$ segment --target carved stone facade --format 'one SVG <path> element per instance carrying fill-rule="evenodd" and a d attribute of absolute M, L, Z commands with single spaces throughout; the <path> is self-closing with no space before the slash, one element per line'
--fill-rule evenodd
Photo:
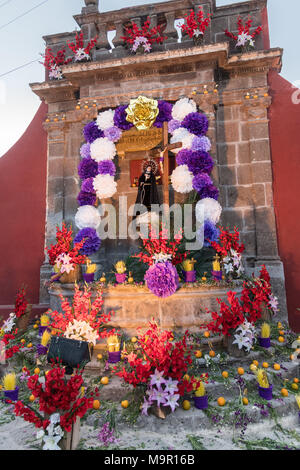
<path fill-rule="evenodd" d="M 86 40 L 99 34 L 98 47 L 91 62 L 70 64 L 63 68 L 64 80 L 32 84 L 33 91 L 49 104 L 49 116 L 44 126 L 48 133 L 48 182 L 46 236 L 46 245 L 54 241 L 56 225 L 64 220 L 68 223 L 74 223 L 74 217 L 78 207 L 76 198 L 80 188 L 77 167 L 80 159 L 79 150 L 83 142 L 82 131 L 84 124 L 97 116 L 99 110 L 129 103 L 130 99 L 142 94 L 153 98 L 174 101 L 184 96 L 193 98 L 210 119 L 209 136 L 213 142 L 212 153 L 216 165 L 213 176 L 220 190 L 220 202 L 223 208 L 222 224 L 231 228 L 238 225 L 246 248 L 245 262 L 250 273 L 264 262 L 270 270 L 274 285 L 282 301 L 281 309 L 285 312 L 285 294 L 283 268 L 278 253 L 273 199 L 268 118 L 267 112 L 271 102 L 268 90 L 267 77 L 269 70 L 280 70 L 282 49 L 263 49 L 263 35 L 257 42 L 255 51 L 242 54 L 233 54 L 230 44 L 224 41 L 224 28 L 233 30 L 238 14 L 254 16 L 254 26 L 260 25 L 266 4 L 266 0 L 256 0 L 217 9 L 214 1 L 179 1 L 175 0 L 152 5 L 147 5 L 124 9 L 117 12 L 98 13 L 97 2 L 87 1 L 82 13 L 74 18 L 84 31 Z M 141 19 L 149 14 L 153 22 L 165 23 L 168 40 L 164 46 L 158 46 L 150 55 L 132 56 L 122 45 L 120 38 L 125 23 L 131 19 Z M 181 44 L 177 43 L 174 19 L 179 18 L 192 7 L 202 4 L 213 16 L 212 24 L 206 34 L 204 46 L 197 47 L 185 38 Z M 105 241 L 98 254 L 96 261 L 104 269 L 122 255 L 128 255 L 131 249 L 126 240 Z M 129 175 L 129 153 L 124 159 L 124 149 L 120 149 L 118 159 L 119 175 L 118 196 L 127 194 L 130 200 L 134 199 L 137 190 L 130 188 Z M 72 37 L 71 32 L 45 38 L 48 46 L 59 47 Z M 47 302 L 48 293 L 43 286 L 43 281 L 48 278 L 50 268 L 46 263 L 41 270 L 41 302 Z M 106 31 L 115 28 L 118 32 L 114 42 L 116 47 L 110 54 Z M 111 201 L 117 206 L 117 196 Z"/>

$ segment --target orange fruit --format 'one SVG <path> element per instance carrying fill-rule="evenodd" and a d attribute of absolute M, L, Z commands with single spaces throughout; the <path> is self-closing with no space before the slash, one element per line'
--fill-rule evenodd
<path fill-rule="evenodd" d="M 299 383 L 299 379 L 298 378 L 294 378 L 293 381 L 294 383 L 298 384 Z"/>
<path fill-rule="evenodd" d="M 294 382 L 291 386 L 293 390 L 298 390 L 299 388 L 299 386 L 295 383 Z"/>
<path fill-rule="evenodd" d="M 29 398 L 29 401 L 32 402 L 35 400 L 35 396 L 33 395 L 32 394 Z"/>
<path fill-rule="evenodd" d="M 219 397 L 217 401 L 218 405 L 220 406 L 224 406 L 226 404 L 226 400 L 222 397 Z"/>
<path fill-rule="evenodd" d="M 253 364 L 258 367 L 259 366 L 259 362 L 257 360 L 253 360 Z"/>
<path fill-rule="evenodd" d="M 40 373 L 40 369 L 38 368 L 37 368 L 34 370 L 34 374 L 37 375 L 41 374 Z"/>
<path fill-rule="evenodd" d="M 132 337 L 131 340 L 132 343 L 136 343 L 138 341 L 136 337 Z"/>
<path fill-rule="evenodd" d="M 255 371 L 257 370 L 257 366 L 255 364 L 251 364 L 249 368 L 250 368 L 250 370 L 254 372 Z"/>
<path fill-rule="evenodd" d="M 279 371 L 281 367 L 279 364 L 275 363 L 273 366 L 274 370 Z"/>
<path fill-rule="evenodd" d="M 211 358 L 214 358 L 216 354 L 213 350 L 210 350 L 209 355 Z"/>
<path fill-rule="evenodd" d="M 286 388 L 282 388 L 281 393 L 281 394 L 283 397 L 287 397 L 289 394 L 287 389 Z"/>
<path fill-rule="evenodd" d="M 32 343 L 28 343 L 27 346 L 27 348 L 32 348 L 33 344 L 32 346 Z"/>
<path fill-rule="evenodd" d="M 187 374 L 185 374 L 183 378 L 184 380 L 189 381 L 190 380 L 190 376 Z"/>
<path fill-rule="evenodd" d="M 209 331 L 205 331 L 204 333 L 204 337 L 207 338 L 211 337 L 210 336 L 210 332 Z"/>
<path fill-rule="evenodd" d="M 20 343 L 21 342 L 23 345 L 25 343 L 25 339 L 21 339 Z"/>
<path fill-rule="evenodd" d="M 227 371 L 223 371 L 222 374 L 222 375 L 224 378 L 228 378 L 229 375 Z"/>
<path fill-rule="evenodd" d="M 245 406 L 249 404 L 249 402 L 248 398 L 245 397 L 244 396 L 242 401 Z"/>
<path fill-rule="evenodd" d="M 129 407 L 129 401 L 127 400 L 125 400 L 121 402 L 122 409 L 123 408 L 125 409 Z"/>
<path fill-rule="evenodd" d="M 97 410 L 99 409 L 101 405 L 99 400 L 94 400 L 93 403 L 93 409 Z"/>
<path fill-rule="evenodd" d="M 191 408 L 191 404 L 189 400 L 184 400 L 182 406 L 183 409 L 187 411 Z"/>
<path fill-rule="evenodd" d="M 38 325 L 36 324 L 32 327 L 35 329 L 39 328 L 38 327 Z"/>
<path fill-rule="evenodd" d="M 97 360 L 101 360 L 103 358 L 102 354 L 98 354 L 97 356 Z"/>
<path fill-rule="evenodd" d="M 281 336 L 284 336 L 285 332 L 282 330 L 280 330 L 279 333 Z"/>
<path fill-rule="evenodd" d="M 108 385 L 109 381 L 109 378 L 107 377 L 102 377 L 100 382 L 101 382 L 102 385 Z"/>
<path fill-rule="evenodd" d="M 284 337 L 283 336 L 279 336 L 278 339 L 279 342 L 282 343 L 285 341 Z"/>
<path fill-rule="evenodd" d="M 243 376 L 245 372 L 243 368 L 241 367 L 240 366 L 237 370 L 238 374 L 242 376 L 242 374 Z"/>
<path fill-rule="evenodd" d="M 196 350 L 198 351 L 195 351 L 195 354 L 196 358 L 201 358 L 202 356 L 202 352 L 200 350 Z"/>
<path fill-rule="evenodd" d="M 4 389 L 3 388 L 2 384 L 1 386 L 0 384 L 0 390 Z"/>
<path fill-rule="evenodd" d="M 263 368 L 268 368 L 269 366 L 270 365 L 266 362 L 263 362 L 262 365 Z"/>

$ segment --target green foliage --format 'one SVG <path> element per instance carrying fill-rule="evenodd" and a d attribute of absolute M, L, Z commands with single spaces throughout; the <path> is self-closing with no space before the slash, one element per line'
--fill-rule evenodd
<path fill-rule="evenodd" d="M 192 447 L 193 450 L 206 450 L 206 449 L 200 439 L 200 438 L 194 435 L 187 435 L 187 438 Z"/>

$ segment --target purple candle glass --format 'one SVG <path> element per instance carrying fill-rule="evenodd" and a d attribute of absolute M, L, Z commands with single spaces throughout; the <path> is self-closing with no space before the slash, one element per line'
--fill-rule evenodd
<path fill-rule="evenodd" d="M 90 283 L 94 282 L 94 280 L 95 274 L 93 273 L 83 273 L 83 278 L 86 283 Z"/>
<path fill-rule="evenodd" d="M 48 326 L 41 326 L 40 324 L 39 329 L 39 336 L 42 337 L 44 332 L 48 329 Z"/>
<path fill-rule="evenodd" d="M 116 351 L 118 352 L 109 352 L 108 355 L 108 362 L 111 363 L 116 363 L 120 362 L 121 358 L 121 351 Z"/>
<path fill-rule="evenodd" d="M 46 355 L 48 352 L 48 347 L 46 346 L 41 345 L 43 344 L 38 344 L 37 347 L 37 353 L 39 356 Z"/>
<path fill-rule="evenodd" d="M 4 391 L 4 395 L 7 400 L 10 400 L 14 402 L 18 400 L 19 388 L 17 386 L 15 390 L 6 390 Z"/>
<path fill-rule="evenodd" d="M 192 283 L 196 282 L 196 271 L 194 270 L 192 271 L 183 271 L 184 277 L 184 281 L 187 283 Z"/>
<path fill-rule="evenodd" d="M 271 339 L 269 338 L 265 338 L 259 337 L 259 345 L 262 347 L 266 348 L 270 348 L 271 346 Z"/>
<path fill-rule="evenodd" d="M 196 396 L 193 397 L 195 406 L 196 408 L 201 410 L 209 408 L 208 407 L 208 395 L 198 397 Z"/>
<path fill-rule="evenodd" d="M 273 396 L 272 391 L 273 391 L 273 387 L 271 384 L 269 388 L 264 388 L 259 386 L 259 393 L 260 397 L 264 399 L 269 401 L 272 400 Z"/>
<path fill-rule="evenodd" d="M 222 279 L 222 271 L 212 271 L 211 273 L 214 280 L 219 281 L 223 280 Z"/>
<path fill-rule="evenodd" d="M 119 284 L 125 283 L 127 277 L 126 273 L 121 273 L 123 274 L 117 273 L 115 273 L 116 281 Z"/>

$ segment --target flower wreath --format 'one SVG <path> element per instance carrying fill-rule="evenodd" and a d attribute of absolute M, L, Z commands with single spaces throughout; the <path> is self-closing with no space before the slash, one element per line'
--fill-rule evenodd
<path fill-rule="evenodd" d="M 177 166 L 171 176 L 171 182 L 175 191 L 186 194 L 194 190 L 199 194 L 199 201 L 196 208 L 196 218 L 203 223 L 203 209 L 205 223 L 210 225 L 218 223 L 222 209 L 217 200 L 220 191 L 214 186 L 210 175 L 215 165 L 209 152 L 211 148 L 210 139 L 206 136 L 209 126 L 209 122 L 205 114 L 198 112 L 196 103 L 192 99 L 186 98 L 179 99 L 174 105 L 164 100 L 155 100 L 141 95 L 137 99 L 132 99 L 129 105 L 122 105 L 115 109 L 110 109 L 99 113 L 97 119 L 86 124 L 83 130 L 85 141 L 80 150 L 81 160 L 78 169 L 79 176 L 82 181 L 81 190 L 78 196 L 79 207 L 75 217 L 75 222 L 80 231 L 77 236 L 80 240 L 82 230 L 86 234 L 87 228 L 92 229 L 93 237 L 102 220 L 96 206 L 98 200 L 110 198 L 117 192 L 117 184 L 115 180 L 116 168 L 113 161 L 117 153 L 115 143 L 121 139 L 123 131 L 127 131 L 134 126 L 139 130 L 146 130 L 152 127 L 162 128 L 164 122 L 168 122 L 168 129 L 171 136 L 171 143 L 182 142 L 182 147 L 173 151 L 176 155 Z"/>

